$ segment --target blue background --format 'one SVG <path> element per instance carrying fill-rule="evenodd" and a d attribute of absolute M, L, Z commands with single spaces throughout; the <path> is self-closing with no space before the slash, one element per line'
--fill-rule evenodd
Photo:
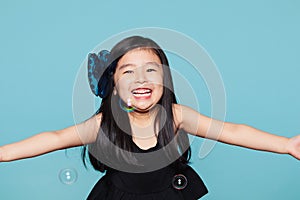
<path fill-rule="evenodd" d="M 77 71 L 88 53 L 99 43 L 112 35 L 129 29 L 153 26 L 173 29 L 188 35 L 194 39 L 206 49 L 217 65 L 225 84 L 227 99 L 227 110 L 226 121 L 247 124 L 269 132 L 288 137 L 298 134 L 300 129 L 300 86 L 299 82 L 300 62 L 299 58 L 300 46 L 300 2 L 296 0 L 263 0 L 241 1 L 237 0 L 185 1 L 161 1 L 157 0 L 147 1 L 91 1 L 57 1 L 17 0 L 5 1 L 1 0 L 0 5 L 0 89 L 1 93 L 0 106 L 0 145 L 14 142 L 44 131 L 60 129 L 74 124 L 72 112 L 72 90 Z M 259 199 L 299 199 L 300 162 L 289 156 L 255 151 L 218 143 L 210 154 L 205 159 L 198 159 L 197 153 L 203 139 L 198 139 L 193 145 L 192 165 L 204 179 L 211 193 L 202 199 L 242 199 L 246 200 Z M 63 199 L 85 199 L 90 190 L 101 175 L 91 169 L 84 169 L 80 157 L 80 147 L 66 151 L 59 151 L 31 159 L 0 164 L 0 199 Z M 78 181 L 69 185 L 62 184 L 58 178 L 59 171 L 64 168 L 75 168 L 78 173 Z M 204 109 L 204 114 L 210 113 Z"/>

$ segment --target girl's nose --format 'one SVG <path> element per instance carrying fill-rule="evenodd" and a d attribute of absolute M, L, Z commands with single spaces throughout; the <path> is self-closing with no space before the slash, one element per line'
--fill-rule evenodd
<path fill-rule="evenodd" d="M 145 72 L 143 71 L 143 67 L 140 67 L 136 69 L 135 78 L 135 82 L 140 83 L 144 83 L 148 80 L 147 79 Z"/>

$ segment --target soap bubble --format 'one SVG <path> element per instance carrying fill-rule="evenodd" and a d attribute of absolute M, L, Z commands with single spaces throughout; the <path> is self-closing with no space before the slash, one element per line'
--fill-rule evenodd
<path fill-rule="evenodd" d="M 120 98 L 119 103 L 119 104 L 122 110 L 124 110 L 126 112 L 133 112 L 134 110 L 134 109 L 131 105 L 131 103 L 130 98 L 128 101 L 126 106 L 123 102 L 122 104 L 122 100 Z"/>
<path fill-rule="evenodd" d="M 173 179 L 172 184 L 175 189 L 180 190 L 184 189 L 187 185 L 187 178 L 182 174 L 178 174 L 174 176 Z"/>
<path fill-rule="evenodd" d="M 77 179 L 77 171 L 75 169 L 69 168 L 64 168 L 66 169 L 62 169 L 59 173 L 59 178 L 62 184 L 63 183 L 69 185 L 75 183 Z"/>

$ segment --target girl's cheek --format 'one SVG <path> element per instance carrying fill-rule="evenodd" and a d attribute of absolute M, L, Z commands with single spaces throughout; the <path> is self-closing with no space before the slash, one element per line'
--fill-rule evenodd
<path fill-rule="evenodd" d="M 131 92 L 129 90 L 130 82 L 126 81 L 122 81 L 124 82 L 120 82 L 118 83 L 118 87 L 119 95 L 123 97 L 124 97 L 128 96 Z"/>
<path fill-rule="evenodd" d="M 149 80 L 150 82 L 155 84 L 162 85 L 163 83 L 163 79 L 160 77 L 153 77 L 149 78 Z"/>

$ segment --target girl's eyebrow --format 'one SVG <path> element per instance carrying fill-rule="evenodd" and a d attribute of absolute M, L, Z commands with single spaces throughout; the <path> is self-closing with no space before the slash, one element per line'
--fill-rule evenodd
<path fill-rule="evenodd" d="M 119 67 L 118 69 L 120 70 L 129 66 L 136 66 L 134 64 L 128 63 L 129 64 L 124 64 Z"/>
<path fill-rule="evenodd" d="M 156 62 L 148 62 L 146 63 L 145 64 L 145 65 L 149 65 L 149 64 L 154 66 L 159 67 L 163 65 Z"/>
<path fill-rule="evenodd" d="M 124 68 L 131 66 L 135 66 L 137 65 L 130 63 L 125 64 L 122 65 L 117 69 L 122 70 Z M 143 65 L 152 65 L 158 67 L 162 66 L 160 65 L 162 64 L 158 64 L 157 62 L 148 62 Z"/>

